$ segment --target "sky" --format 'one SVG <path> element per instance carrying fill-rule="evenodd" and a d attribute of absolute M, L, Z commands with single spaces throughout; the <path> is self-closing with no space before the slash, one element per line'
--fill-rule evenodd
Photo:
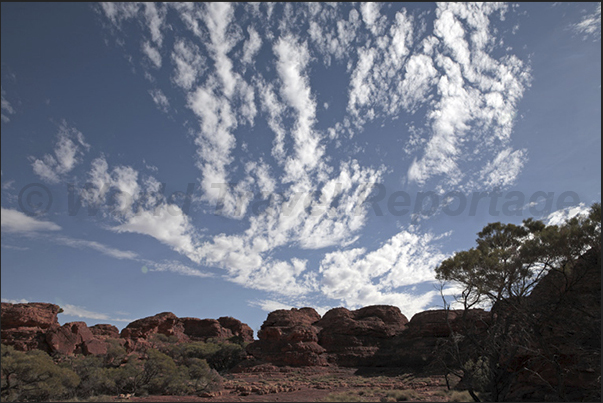
<path fill-rule="evenodd" d="M 409 319 L 417 312 L 442 307 L 442 297 L 453 298 L 455 285 L 445 285 L 441 294 L 434 270 L 442 260 L 475 245 L 476 233 L 490 222 L 519 223 L 530 216 L 551 224 L 585 211 L 601 198 L 601 3 L 443 3 L 227 3 L 162 4 L 148 3 L 2 3 L 1 242 L 1 293 L 3 302 L 52 302 L 63 307 L 59 322 L 111 323 L 121 328 L 133 320 L 169 310 L 181 317 L 215 318 L 232 315 L 258 330 L 270 310 L 310 306 L 322 314 L 332 307 L 356 308 L 377 304 L 397 305 Z"/>

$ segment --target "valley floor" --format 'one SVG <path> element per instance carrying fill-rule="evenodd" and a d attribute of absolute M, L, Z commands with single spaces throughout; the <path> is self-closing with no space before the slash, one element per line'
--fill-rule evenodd
<path fill-rule="evenodd" d="M 472 401 L 466 392 L 448 391 L 444 377 L 436 375 L 425 376 L 378 371 L 373 369 L 335 368 L 280 368 L 272 367 L 273 371 L 264 369 L 260 372 L 226 374 L 222 391 L 204 397 L 192 396 L 158 396 L 132 397 L 117 400 L 139 402 L 265 402 L 355 401 L 379 402 L 416 401 L 444 402 L 449 401 Z"/>

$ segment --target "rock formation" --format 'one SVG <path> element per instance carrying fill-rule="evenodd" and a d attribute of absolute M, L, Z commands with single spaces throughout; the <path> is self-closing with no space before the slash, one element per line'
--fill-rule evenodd
<path fill-rule="evenodd" d="M 50 349 L 45 336 L 47 330 L 59 327 L 57 316 L 60 310 L 59 306 L 53 304 L 43 303 L 14 304 L 6 303 L 1 303 L 1 337 L 2 343 L 14 346 L 16 350 L 26 351 L 34 349 L 39 349 L 50 353 Z"/>
<path fill-rule="evenodd" d="M 153 343 L 153 336 L 159 334 L 174 338 L 176 342 L 205 341 L 209 339 L 224 341 L 236 337 L 237 341 L 246 342 L 253 341 L 253 330 L 247 325 L 232 317 L 222 317 L 218 319 L 179 318 L 172 313 L 166 312 L 131 322 L 120 333 L 115 326 L 107 324 L 99 324 L 89 327 L 83 322 L 71 322 L 60 326 L 57 319 L 60 307 L 54 304 L 40 303 L 32 303 L 18 304 L 2 303 L 1 312 L 1 335 L 2 343 L 13 346 L 18 350 L 25 351 L 39 349 L 52 354 L 56 353 L 68 355 L 74 354 L 101 355 L 107 352 L 107 340 L 116 339 L 129 351 L 151 347 Z"/>
<path fill-rule="evenodd" d="M 396 306 L 370 306 L 353 311 L 343 308 L 336 308 L 329 311 L 322 318 L 313 308 L 306 308 L 275 311 L 269 314 L 258 335 L 259 340 L 248 346 L 248 352 L 257 359 L 277 365 L 304 366 L 318 366 L 330 364 L 345 366 L 353 366 L 370 365 L 372 358 L 381 347 L 384 342 L 403 330 L 408 320 Z"/>
<path fill-rule="evenodd" d="M 72 322 L 62 325 L 64 326 L 50 328 L 46 333 L 46 341 L 49 347 L 51 353 L 58 353 L 68 355 L 72 354 L 99 355 L 106 354 L 107 350 L 107 345 L 105 341 L 97 338 L 87 326 L 85 322 Z"/>
<path fill-rule="evenodd" d="M 258 333 L 259 341 L 254 342 L 248 346 L 247 351 L 258 359 L 278 365 L 301 366 L 319 366 L 327 364 L 326 358 L 322 354 L 326 351 L 318 343 L 318 333 L 320 329 L 312 325 L 320 319 L 320 315 L 312 308 L 304 308 L 298 309 L 294 308 L 290 310 L 278 310 L 270 313 Z"/>
<path fill-rule="evenodd" d="M 325 313 L 324 317 L 313 325 L 320 328 L 318 344 L 325 349 L 327 354 L 327 360 L 331 363 L 343 366 L 360 366 L 371 365 L 371 359 L 382 346 L 385 341 L 402 332 L 408 322 L 407 318 L 400 312 L 399 307 L 379 305 L 366 307 L 353 311 L 343 308 L 336 308 Z"/>
<path fill-rule="evenodd" d="M 102 339 L 112 338 L 116 339 L 120 337 L 120 333 L 117 327 L 109 324 L 97 324 L 89 327 L 90 330 L 97 338 Z"/>

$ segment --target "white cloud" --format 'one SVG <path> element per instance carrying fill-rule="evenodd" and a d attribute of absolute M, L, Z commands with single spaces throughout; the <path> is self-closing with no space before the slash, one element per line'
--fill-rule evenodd
<path fill-rule="evenodd" d="M 568 220 L 575 217 L 580 216 L 587 216 L 590 211 L 590 207 L 585 205 L 584 203 L 580 203 L 576 206 L 572 206 L 553 212 L 543 219 L 544 223 L 548 225 L 562 225 Z"/>
<path fill-rule="evenodd" d="M 18 304 L 22 304 L 29 303 L 29 301 L 24 299 L 15 300 L 13 299 L 1 298 L 1 302 L 5 303 Z"/>
<path fill-rule="evenodd" d="M 30 233 L 42 231 L 57 231 L 61 229 L 61 227 L 53 222 L 43 221 L 30 217 L 19 211 L 11 209 L 2 208 L 1 209 L 1 226 L 2 232 L 17 233 Z"/>
<path fill-rule="evenodd" d="M 133 319 L 119 318 L 113 318 L 106 314 L 92 311 L 88 310 L 84 307 L 74 305 L 70 304 L 60 304 L 60 306 L 63 310 L 62 314 L 75 317 L 88 319 L 108 321 L 127 322 L 131 322 Z M 1 302 L 5 303 L 18 304 L 23 304 L 31 302 L 24 299 L 17 299 L 19 300 L 3 298 L 2 297 Z"/>
<path fill-rule="evenodd" d="M 67 316 L 71 316 L 80 318 L 97 320 L 108 321 L 127 322 L 131 322 L 133 319 L 117 318 L 113 318 L 106 314 L 92 311 L 88 310 L 83 307 L 70 304 L 61 304 L 60 306 L 63 310 L 63 314 Z"/>
<path fill-rule="evenodd" d="M 403 287 L 435 281 L 435 268 L 445 257 L 433 243 L 441 238 L 428 233 L 421 235 L 403 229 L 378 249 L 368 253 L 364 248 L 358 248 L 328 253 L 319 265 L 322 276 L 320 280 L 320 289 L 328 297 L 342 301 L 345 305 L 353 308 L 374 304 L 389 304 L 399 306 L 406 315 L 411 315 L 426 308 L 437 293 L 431 291 L 421 295 L 395 290 Z"/>
<path fill-rule="evenodd" d="M 191 42 L 180 39 L 176 41 L 172 55 L 172 60 L 176 67 L 173 79 L 175 84 L 185 90 L 190 90 L 196 82 L 198 78 L 205 70 L 205 59 L 200 53 L 198 46 Z"/>
<path fill-rule="evenodd" d="M 513 184 L 516 178 L 522 170 L 524 164 L 527 159 L 525 150 L 517 150 L 513 151 L 510 147 L 501 151 L 494 159 L 485 166 L 481 173 L 480 178 L 485 186 L 488 188 L 505 188 Z"/>
<path fill-rule="evenodd" d="M 91 162 L 91 169 L 88 173 L 88 182 L 91 186 L 86 189 L 82 190 L 81 195 L 83 201 L 88 205 L 97 206 L 104 204 L 106 195 L 112 185 L 112 179 L 110 174 L 108 171 L 108 163 L 104 157 L 98 157 Z"/>
<path fill-rule="evenodd" d="M 514 151 L 509 142 L 517 105 L 529 80 L 529 69 L 513 55 L 496 56 L 501 50 L 494 15 L 503 15 L 507 7 L 499 4 L 443 4 L 438 7 L 432 33 L 428 33 L 425 17 L 405 11 L 381 14 L 381 4 L 369 3 L 358 5 L 339 4 L 269 5 L 238 5 L 189 3 L 170 6 L 196 41 L 187 41 L 175 25 L 171 51 L 172 83 L 181 89 L 187 105 L 199 121 L 199 131 L 194 135 L 202 194 L 199 201 L 217 205 L 224 217 L 241 219 L 236 228 L 249 224 L 243 231 L 201 237 L 186 215 L 168 215 L 169 206 L 161 196 L 146 204 L 143 194 L 154 186 L 129 173 L 131 186 L 122 186 L 138 194 L 113 230 L 149 235 L 200 264 L 222 269 L 227 280 L 283 297 L 264 301 L 266 306 L 286 303 L 307 294 L 319 291 L 352 307 L 375 303 L 395 303 L 408 314 L 429 306 L 433 292 L 418 296 L 402 288 L 434 280 L 433 267 L 443 255 L 432 245 L 438 238 L 403 230 L 372 253 L 361 248 L 341 250 L 355 243 L 367 219 L 367 184 L 379 182 L 387 168 L 364 167 L 351 158 L 336 166 L 326 147 L 340 147 L 345 131 L 352 137 L 368 122 L 382 118 L 397 119 L 402 111 L 411 115 L 426 110 L 425 118 L 414 117 L 411 139 L 400 148 L 414 159 L 407 172 L 407 180 L 424 186 L 430 179 L 446 185 L 489 187 L 511 185 L 526 162 L 525 150 Z M 350 81 L 343 119 L 328 125 L 331 131 L 318 123 L 316 105 L 329 105 L 329 115 L 336 116 L 341 105 L 315 87 L 311 75 L 318 61 L 328 68 L 333 60 Z M 258 114 L 255 101 L 256 91 L 261 108 L 259 118 L 263 118 L 274 135 L 271 155 L 254 154 L 252 129 Z M 140 16 L 140 6 L 103 5 L 106 16 L 118 26 L 121 20 Z M 117 178 L 103 159 L 94 161 L 91 177 L 113 189 Z M 300 255 L 329 247 L 339 247 L 321 261 L 322 279 Z M 267 198 L 267 208 L 259 214 L 250 214 L 250 192 L 258 190 Z M 155 270 L 198 276 L 196 269 L 176 265 Z M 261 66 L 256 55 L 269 44 L 275 59 Z M 244 27 L 235 16 L 241 11 L 264 22 Z M 303 250 L 294 258 L 285 259 L 274 256 L 290 246 Z M 141 40 L 159 52 L 161 44 L 151 36 Z M 91 198 L 104 198 L 107 191 L 95 185 Z M 227 187 L 235 177 L 238 183 Z M 363 145 L 353 144 L 358 151 Z"/>
<path fill-rule="evenodd" d="M 290 304 L 282 303 L 278 301 L 272 300 L 259 300 L 255 301 L 251 301 L 248 303 L 252 306 L 256 306 L 263 310 L 263 311 L 270 312 L 283 309 L 287 310 L 293 308 L 294 306 Z"/>
<path fill-rule="evenodd" d="M 434 63 L 443 73 L 437 80 L 437 98 L 428 114 L 431 136 L 425 145 L 423 156 L 413 161 L 408 171 L 408 180 L 421 184 L 434 177 L 442 177 L 445 184 L 459 186 L 461 182 L 471 183 L 471 176 L 481 175 L 488 180 L 500 179 L 508 183 L 518 175 L 525 158 L 521 151 L 507 154 L 509 140 L 517 104 L 529 82 L 529 71 L 515 56 L 506 56 L 496 61 L 487 51 L 494 41 L 490 26 L 489 16 L 496 11 L 504 12 L 507 6 L 490 4 L 471 5 L 450 3 L 438 6 L 436 21 L 434 25 L 434 35 L 437 40 L 430 50 L 435 52 Z M 479 159 L 494 152 L 499 155 L 484 169 L 488 172 L 500 172 L 499 168 L 493 165 L 497 162 L 513 165 L 514 173 L 505 178 L 486 177 L 483 173 L 468 171 L 458 166 L 464 159 L 471 158 L 474 163 L 479 163 Z"/>
<path fill-rule="evenodd" d="M 164 7 L 157 8 L 156 4 L 151 2 L 146 2 L 141 4 L 145 5 L 144 6 L 144 14 L 147 24 L 149 30 L 153 41 L 160 47 L 162 46 L 163 36 L 161 30 L 164 23 L 166 11 Z"/>
<path fill-rule="evenodd" d="M 45 181 L 51 183 L 58 183 L 64 175 L 70 172 L 77 165 L 83 161 L 81 157 L 84 153 L 84 150 L 89 151 L 90 145 L 86 143 L 83 134 L 76 129 L 67 125 L 67 123 L 63 121 L 59 128 L 54 149 L 54 156 L 50 154 L 46 154 L 42 159 L 37 159 L 31 156 L 33 170 L 35 174 Z"/>
<path fill-rule="evenodd" d="M 153 210 L 141 210 L 127 218 L 124 223 L 111 228 L 113 231 L 137 233 L 150 236 L 169 246 L 178 252 L 183 254 L 198 263 L 199 259 L 196 252 L 195 243 L 193 236 L 194 230 L 187 215 L 185 215 L 177 205 L 169 204 L 161 204 Z"/>
<path fill-rule="evenodd" d="M 147 264 L 154 268 L 148 270 L 154 272 L 171 272 L 176 273 L 181 275 L 197 277 L 203 278 L 207 278 L 216 277 L 211 273 L 205 272 L 195 269 L 176 261 L 160 263 L 152 262 L 148 261 Z"/>
<path fill-rule="evenodd" d="M 316 103 L 312 96 L 308 77 L 304 75 L 309 59 L 307 44 L 300 44 L 291 36 L 279 38 L 273 49 L 277 59 L 277 70 L 282 85 L 280 89 L 281 96 L 296 113 L 296 122 L 292 134 L 294 145 L 294 157 L 290 157 L 286 160 L 284 183 L 305 181 L 308 173 L 319 167 L 324 151 L 324 146 L 320 145 L 321 137 L 313 128 L 315 121 Z"/>
<path fill-rule="evenodd" d="M 145 54 L 157 69 L 161 68 L 162 63 L 162 59 L 160 54 L 158 50 L 151 45 L 148 41 L 145 41 L 142 46 L 142 49 Z"/>
<path fill-rule="evenodd" d="M 62 236 L 53 237 L 51 241 L 71 247 L 80 249 L 85 248 L 92 249 L 114 258 L 121 259 L 135 260 L 138 256 L 135 252 L 129 251 L 125 251 L 107 246 L 103 244 L 99 243 L 95 241 L 90 241 Z"/>
<path fill-rule="evenodd" d="M 81 191 L 82 200 L 88 205 L 107 209 L 112 208 L 112 213 L 116 215 L 126 216 L 132 213 L 136 203 L 142 197 L 142 192 L 138 180 L 138 172 L 129 166 L 117 166 L 110 172 L 105 157 L 101 156 L 92 161 L 91 165 L 91 169 L 88 173 L 88 186 Z M 112 197 L 116 204 L 109 206 L 106 202 L 107 195 L 112 188 L 116 191 Z"/>
<path fill-rule="evenodd" d="M 29 247 L 22 247 L 18 246 L 10 245 L 4 243 L 0 246 L 3 248 L 14 250 L 21 251 L 29 250 Z"/>
<path fill-rule="evenodd" d="M 8 115 L 14 114 L 15 112 L 14 108 L 12 107 L 10 103 L 5 97 L 6 93 L 2 87 L 1 92 L 1 117 L 2 123 L 7 123 L 11 120 L 10 119 Z"/>
<path fill-rule="evenodd" d="M 383 25 L 380 20 L 380 13 L 381 3 L 373 2 L 366 2 L 361 4 L 361 9 L 362 19 L 374 35 L 379 35 L 383 29 Z"/>
<path fill-rule="evenodd" d="M 169 109 L 170 105 L 168 98 L 165 95 L 162 90 L 158 89 L 154 89 L 149 91 L 149 93 L 152 97 L 153 101 L 160 110 L 166 113 Z"/>
<path fill-rule="evenodd" d="M 249 39 L 244 43 L 242 62 L 246 64 L 252 64 L 254 58 L 258 52 L 261 47 L 262 43 L 261 37 L 255 29 L 250 25 L 247 30 L 249 34 Z"/>
<path fill-rule="evenodd" d="M 120 28 L 123 21 L 139 17 L 145 22 L 151 36 L 152 41 L 159 47 L 162 47 L 163 37 L 162 28 L 165 23 L 166 11 L 167 11 L 165 6 L 158 8 L 155 3 L 122 3 L 100 2 L 101 7 L 106 16 L 116 27 Z"/>
<path fill-rule="evenodd" d="M 601 37 L 601 3 L 596 4 L 594 12 L 591 13 L 583 17 L 583 19 L 578 23 L 571 25 L 572 29 L 579 34 L 583 35 L 584 39 L 593 38 L 600 41 Z"/>

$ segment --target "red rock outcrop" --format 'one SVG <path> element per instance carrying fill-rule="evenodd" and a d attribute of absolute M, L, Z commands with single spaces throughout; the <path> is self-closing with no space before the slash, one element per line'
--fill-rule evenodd
<path fill-rule="evenodd" d="M 343 366 L 363 366 L 372 365 L 372 359 L 385 342 L 404 330 L 408 321 L 398 308 L 393 306 L 377 305 L 365 307 L 354 311 L 343 308 L 336 308 L 329 311 L 318 321 L 313 325 L 320 328 L 318 344 L 326 349 L 328 362 Z"/>
<path fill-rule="evenodd" d="M 150 317 L 142 318 L 128 324 L 121 332 L 120 337 L 127 339 L 149 339 L 152 334 L 162 334 L 168 336 L 175 336 L 180 339 L 184 334 L 184 327 L 177 316 L 170 312 L 163 312 Z"/>
<path fill-rule="evenodd" d="M 183 334 L 187 336 L 190 339 L 196 341 L 204 341 L 210 338 L 221 340 L 225 340 L 233 336 L 232 332 L 228 329 L 222 327 L 218 320 L 212 319 L 202 319 L 185 317 L 180 319 L 180 322 L 183 327 Z"/>
<path fill-rule="evenodd" d="M 320 319 L 320 315 L 312 308 L 304 308 L 298 309 L 294 308 L 290 310 L 278 310 L 270 313 L 258 333 L 259 340 L 254 342 L 247 347 L 247 351 L 257 359 L 269 362 L 278 365 L 301 366 L 320 366 L 328 364 L 323 354 L 326 350 L 317 343 L 320 329 L 312 325 Z"/>
<path fill-rule="evenodd" d="M 313 308 L 307 308 L 275 311 L 269 314 L 258 335 L 259 340 L 248 346 L 248 352 L 256 358 L 277 365 L 304 366 L 319 366 L 331 363 L 344 366 L 371 365 L 371 359 L 380 348 L 384 341 L 403 331 L 408 320 L 397 307 L 380 305 L 366 307 L 353 311 L 343 308 L 336 308 L 329 311 L 322 318 Z"/>
<path fill-rule="evenodd" d="M 8 329 L 24 327 L 45 329 L 59 325 L 57 318 L 60 308 L 58 305 L 46 303 L 34 303 L 12 304 L 3 302 L 1 305 L 1 321 L 2 329 Z"/>
<path fill-rule="evenodd" d="M 12 345 L 19 350 L 25 351 L 39 349 L 49 353 L 74 354 L 105 354 L 107 350 L 106 339 L 118 339 L 129 351 L 152 346 L 152 336 L 156 334 L 175 337 L 177 342 L 204 341 L 209 339 L 228 340 L 234 336 L 239 337 L 241 341 L 253 341 L 253 331 L 249 326 L 232 317 L 223 317 L 217 320 L 213 319 L 179 318 L 172 313 L 168 312 L 137 320 L 129 324 L 120 332 L 114 325 L 100 324 L 88 328 L 85 322 L 73 322 L 60 326 L 57 319 L 60 307 L 54 304 L 38 303 L 16 304 L 2 303 L 1 318 L 1 327 L 2 343 Z"/>
<path fill-rule="evenodd" d="M 435 354 L 441 341 L 450 336 L 451 332 L 479 334 L 488 328 L 491 318 L 491 313 L 480 309 L 473 309 L 464 313 L 460 310 L 429 310 L 415 314 L 408 323 L 406 329 L 383 344 L 375 359 L 380 365 L 402 367 L 412 370 L 422 370 L 429 365 L 434 363 Z"/>
<path fill-rule="evenodd" d="M 49 352 L 49 347 L 46 341 L 45 334 L 48 329 L 57 328 L 59 324 L 57 319 L 57 315 L 60 311 L 60 307 L 54 304 L 42 303 L 27 303 L 21 304 L 1 303 L 1 337 L 2 343 L 14 346 L 15 349 L 23 351 L 38 349 Z"/>
<path fill-rule="evenodd" d="M 217 320 L 213 319 L 202 319 L 185 317 L 180 319 L 183 329 L 184 334 L 191 340 L 196 341 L 205 341 L 210 338 L 218 340 L 227 340 L 233 337 L 239 337 L 241 341 L 249 342 L 253 340 L 253 331 L 249 326 L 234 318 L 230 317 L 222 317 Z"/>
<path fill-rule="evenodd" d="M 109 324 L 98 324 L 90 327 L 89 328 L 93 335 L 98 338 L 101 339 L 113 338 L 116 339 L 120 337 L 120 333 L 117 327 Z"/>
<path fill-rule="evenodd" d="M 92 354 L 97 355 L 106 353 L 107 349 L 106 343 L 94 335 L 84 322 L 73 322 L 60 326 L 57 319 L 57 315 L 60 311 L 60 307 L 54 304 L 40 303 L 11 304 L 2 302 L 1 313 L 1 323 L 2 327 L 1 334 L 2 343 L 14 346 L 16 350 L 26 351 L 38 349 L 51 353 L 58 353 L 68 355 L 76 353 L 81 354 Z"/>
<path fill-rule="evenodd" d="M 242 341 L 247 342 L 251 342 L 254 340 L 253 335 L 253 330 L 246 324 L 234 318 L 230 317 L 219 317 L 218 321 L 222 327 L 228 329 L 232 332 L 233 336 L 239 337 Z"/>
<path fill-rule="evenodd" d="M 206 341 L 212 339 L 219 341 L 224 341 L 238 335 L 244 341 L 253 341 L 253 330 L 247 325 L 233 318 L 225 317 L 218 319 L 202 319 L 189 317 L 179 318 L 171 312 L 165 312 L 153 316 L 137 320 L 127 325 L 121 332 L 120 337 L 125 340 L 125 345 L 128 350 L 132 350 L 142 347 L 149 347 L 151 344 L 151 337 L 156 334 L 161 334 L 170 337 L 175 337 L 177 342 L 201 341 Z"/>
<path fill-rule="evenodd" d="M 85 322 L 69 322 L 60 327 L 50 329 L 46 334 L 46 339 L 51 353 L 59 353 L 67 355 L 73 354 L 98 355 L 106 354 L 107 350 L 107 346 L 105 342 L 95 337 L 91 330 L 87 326 Z"/>
<path fill-rule="evenodd" d="M 414 337 L 448 337 L 452 331 L 457 332 L 476 329 L 485 329 L 489 326 L 490 320 L 490 313 L 480 309 L 466 310 L 468 311 L 458 310 L 430 310 L 418 313 L 413 316 L 408 324 L 408 328 L 405 332 L 405 337 L 409 338 Z"/>

